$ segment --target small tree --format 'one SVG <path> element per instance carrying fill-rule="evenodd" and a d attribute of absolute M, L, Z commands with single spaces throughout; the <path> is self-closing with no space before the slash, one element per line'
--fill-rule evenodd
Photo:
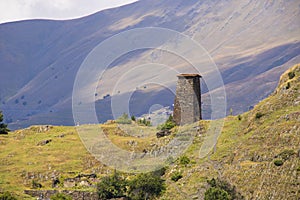
<path fill-rule="evenodd" d="M 9 130 L 7 127 L 7 124 L 2 123 L 3 119 L 3 115 L 1 110 L 0 112 L 0 134 L 8 134 Z"/>
<path fill-rule="evenodd" d="M 165 190 L 166 189 L 164 181 L 160 176 L 155 175 L 151 173 L 146 173 L 148 174 L 140 174 L 138 175 L 133 179 L 129 182 L 129 193 L 128 191 L 129 197 L 133 200 L 138 200 L 142 199 L 144 200 L 153 199 L 158 196 L 162 194 Z"/>

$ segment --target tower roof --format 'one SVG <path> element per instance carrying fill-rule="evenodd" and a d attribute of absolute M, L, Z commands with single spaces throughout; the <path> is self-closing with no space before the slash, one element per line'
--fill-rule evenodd
<path fill-rule="evenodd" d="M 180 74 L 176 76 L 179 77 L 185 77 L 183 78 L 192 77 L 199 77 L 199 78 L 203 77 L 199 74 Z"/>

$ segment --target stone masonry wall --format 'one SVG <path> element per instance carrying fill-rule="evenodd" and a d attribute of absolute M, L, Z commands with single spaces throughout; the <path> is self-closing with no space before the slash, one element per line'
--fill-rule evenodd
<path fill-rule="evenodd" d="M 179 75 L 176 90 L 176 95 L 174 105 L 174 119 L 176 124 L 178 125 L 182 125 L 196 122 L 197 121 L 201 120 L 201 96 L 200 79 L 200 75 Z"/>

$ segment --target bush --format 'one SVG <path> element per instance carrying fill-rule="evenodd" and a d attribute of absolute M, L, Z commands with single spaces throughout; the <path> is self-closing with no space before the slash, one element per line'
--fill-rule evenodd
<path fill-rule="evenodd" d="M 219 179 L 214 179 L 214 178 L 212 179 L 207 181 L 211 188 L 216 188 L 220 190 L 215 190 L 211 189 L 211 191 L 206 190 L 207 194 L 207 198 L 210 199 L 210 197 L 212 197 L 217 198 L 218 196 L 219 195 L 223 193 L 222 191 L 225 191 L 228 195 L 229 199 L 242 200 L 244 200 L 245 199 L 243 195 L 236 191 L 236 187 L 235 186 L 231 186 L 228 182 Z M 222 195 L 218 197 L 222 199 Z"/>
<path fill-rule="evenodd" d="M 7 133 L 11 130 L 8 129 L 6 124 L 1 122 L 3 121 L 3 115 L 1 110 L 0 112 L 0 134 L 9 134 Z"/>
<path fill-rule="evenodd" d="M 34 180 L 32 180 L 32 188 L 35 189 L 42 188 L 42 185 L 41 184 Z"/>
<path fill-rule="evenodd" d="M 145 200 L 152 199 L 161 195 L 165 190 L 166 189 L 164 181 L 162 178 L 151 173 L 146 173 L 148 174 L 140 174 L 138 175 L 133 179 L 129 182 L 129 190 L 128 192 L 129 196 L 132 200 L 136 200 L 145 199 Z"/>
<path fill-rule="evenodd" d="M 288 90 L 288 88 L 289 90 L 291 86 L 290 82 L 288 82 L 285 88 Z"/>
<path fill-rule="evenodd" d="M 261 112 L 257 112 L 259 113 L 256 113 L 255 117 L 256 119 L 260 119 L 263 115 Z"/>
<path fill-rule="evenodd" d="M 17 198 L 12 195 L 12 194 L 8 192 L 3 192 L 5 193 L 0 194 L 0 200 L 17 200 Z"/>
<path fill-rule="evenodd" d="M 182 173 L 178 171 L 174 172 L 171 176 L 171 180 L 175 182 L 176 182 L 183 177 Z"/>
<path fill-rule="evenodd" d="M 50 199 L 53 200 L 73 200 L 71 199 L 73 198 L 68 195 L 61 193 L 56 193 L 56 194 L 51 196 Z"/>
<path fill-rule="evenodd" d="M 190 159 L 186 156 L 182 156 L 179 158 L 179 162 L 181 165 L 185 165 L 185 166 L 190 163 Z"/>
<path fill-rule="evenodd" d="M 228 193 L 224 190 L 219 188 L 213 187 L 209 188 L 205 193 L 205 195 L 204 199 L 207 200 L 229 200 L 231 199 Z"/>
<path fill-rule="evenodd" d="M 283 160 L 278 159 L 274 161 L 274 164 L 277 166 L 282 166 L 284 162 L 283 161 Z"/>
<path fill-rule="evenodd" d="M 126 189 L 126 180 L 124 179 L 115 171 L 113 175 L 104 177 L 101 180 L 97 185 L 97 192 L 100 199 L 105 199 L 116 198 L 125 197 Z"/>
<path fill-rule="evenodd" d="M 134 115 L 132 115 L 131 118 L 132 121 L 136 121 L 136 119 Z"/>
<path fill-rule="evenodd" d="M 293 79 L 295 76 L 295 72 L 290 72 L 288 73 L 289 79 Z"/>
<path fill-rule="evenodd" d="M 174 123 L 173 117 L 171 114 L 168 119 L 165 123 L 158 126 L 158 129 L 161 130 L 169 130 L 176 126 L 175 121 Z"/>
<path fill-rule="evenodd" d="M 116 122 L 119 124 L 131 124 L 132 121 L 129 117 L 127 113 L 123 113 L 123 115 L 116 119 Z"/>

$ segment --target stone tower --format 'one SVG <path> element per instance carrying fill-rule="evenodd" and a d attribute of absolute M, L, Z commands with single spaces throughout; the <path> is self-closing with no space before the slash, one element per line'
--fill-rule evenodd
<path fill-rule="evenodd" d="M 176 95 L 174 105 L 174 111 L 173 115 L 175 123 L 178 125 L 182 125 L 186 124 L 193 123 L 202 119 L 201 112 L 201 95 L 200 80 L 201 76 L 198 74 L 181 74 L 177 76 L 178 80 L 176 90 Z"/>

